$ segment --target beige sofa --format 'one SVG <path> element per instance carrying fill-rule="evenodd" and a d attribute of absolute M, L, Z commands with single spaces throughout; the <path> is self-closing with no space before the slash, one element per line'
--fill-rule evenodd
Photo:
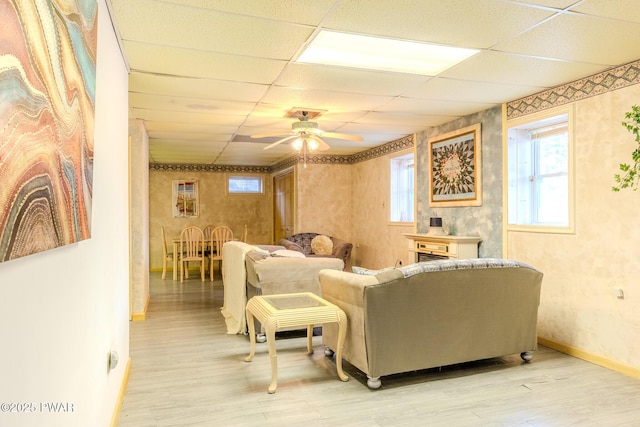
<path fill-rule="evenodd" d="M 424 262 L 377 272 L 363 271 L 371 275 L 327 270 L 321 271 L 319 275 L 323 298 L 337 305 L 344 310 L 348 318 L 348 328 L 343 357 L 368 376 L 368 387 L 379 388 L 381 376 L 520 353 L 525 361 L 531 360 L 531 352 L 537 348 L 536 323 L 543 274 L 528 265 L 510 260 L 481 258 L 469 260 Z M 333 324 L 323 325 L 323 342 L 329 353 L 336 350 L 337 330 Z"/>
<path fill-rule="evenodd" d="M 247 300 L 256 295 L 268 295 L 289 293 L 308 292 L 321 296 L 321 291 L 318 277 L 321 270 L 328 270 L 342 271 L 344 267 L 342 259 L 331 257 L 289 257 L 273 256 L 260 251 L 250 251 L 245 254 L 246 276 L 246 294 Z M 255 325 L 259 342 L 264 341 L 264 330 L 261 324 L 256 321 Z"/>

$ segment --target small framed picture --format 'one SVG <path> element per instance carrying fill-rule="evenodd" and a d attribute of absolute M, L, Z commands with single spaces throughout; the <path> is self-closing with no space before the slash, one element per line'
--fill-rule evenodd
<path fill-rule="evenodd" d="M 173 180 L 173 216 L 179 218 L 198 217 L 198 182 L 195 180 Z"/>

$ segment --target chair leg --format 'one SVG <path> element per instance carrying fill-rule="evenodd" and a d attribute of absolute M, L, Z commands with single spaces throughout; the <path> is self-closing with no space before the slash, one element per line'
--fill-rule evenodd
<path fill-rule="evenodd" d="M 180 280 L 181 284 L 183 282 L 184 274 L 184 261 L 181 260 L 180 263 Z"/>
<path fill-rule="evenodd" d="M 167 263 L 166 258 L 163 262 L 163 264 L 162 279 L 164 280 L 166 276 L 166 266 L 167 268 L 166 263 Z"/>
<path fill-rule="evenodd" d="M 201 262 L 201 268 L 200 266 L 201 276 L 201 281 L 204 282 L 205 280 L 205 268 L 204 257 Z"/>
<path fill-rule="evenodd" d="M 213 261 L 211 258 L 209 261 L 209 269 L 210 281 L 212 282 L 214 281 L 213 270 Z"/>

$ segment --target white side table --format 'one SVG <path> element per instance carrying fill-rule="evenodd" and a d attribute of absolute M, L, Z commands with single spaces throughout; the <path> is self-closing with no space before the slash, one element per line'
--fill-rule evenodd
<path fill-rule="evenodd" d="M 255 351 L 256 342 L 254 316 L 265 328 L 269 354 L 271 362 L 271 382 L 268 388 L 268 393 L 275 393 L 277 386 L 277 360 L 275 340 L 275 333 L 282 328 L 291 327 L 297 327 L 307 325 L 307 349 L 309 353 L 313 352 L 312 343 L 313 329 L 314 325 L 334 322 L 338 323 L 338 339 L 336 355 L 336 365 L 338 377 L 342 381 L 346 381 L 350 378 L 342 371 L 342 354 L 347 326 L 347 319 L 345 314 L 340 308 L 310 292 L 303 293 L 281 294 L 252 297 L 247 304 L 246 309 L 250 340 L 250 353 L 244 360 L 248 362 L 252 361 Z"/>

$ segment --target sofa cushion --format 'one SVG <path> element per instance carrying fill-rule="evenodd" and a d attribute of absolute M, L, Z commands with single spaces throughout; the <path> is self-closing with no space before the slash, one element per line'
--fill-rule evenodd
<path fill-rule="evenodd" d="M 333 249 L 333 242 L 328 236 L 324 235 L 318 235 L 312 239 L 311 244 L 311 248 L 313 253 L 319 255 L 332 255 Z"/>
<path fill-rule="evenodd" d="M 305 258 L 305 255 L 299 251 L 286 249 L 281 249 L 275 251 L 270 254 L 273 257 L 279 257 L 298 258 Z"/>

